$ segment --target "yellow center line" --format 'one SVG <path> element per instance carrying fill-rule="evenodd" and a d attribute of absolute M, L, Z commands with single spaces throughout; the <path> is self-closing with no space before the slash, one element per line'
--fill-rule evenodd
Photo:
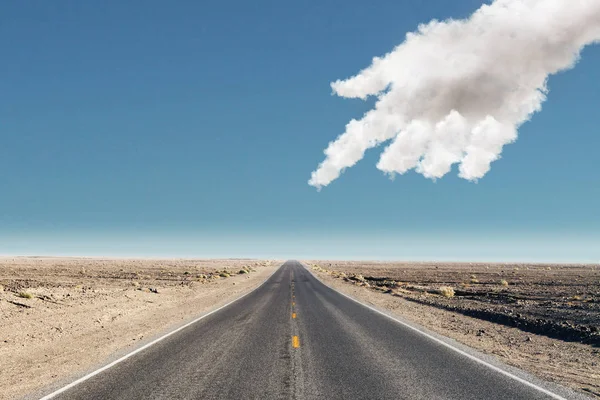
<path fill-rule="evenodd" d="M 294 348 L 298 348 L 300 345 L 298 336 L 293 336 L 292 339 L 292 344 Z"/>
<path fill-rule="evenodd" d="M 295 319 L 296 317 L 296 313 L 292 313 L 292 318 Z"/>

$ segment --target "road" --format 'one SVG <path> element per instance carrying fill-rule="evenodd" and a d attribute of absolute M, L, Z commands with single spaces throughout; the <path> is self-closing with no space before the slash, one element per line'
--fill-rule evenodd
<path fill-rule="evenodd" d="M 54 397 L 58 399 L 520 399 L 549 399 L 549 395 L 473 360 L 346 297 L 324 285 L 299 263 L 289 260 L 254 292 Z"/>

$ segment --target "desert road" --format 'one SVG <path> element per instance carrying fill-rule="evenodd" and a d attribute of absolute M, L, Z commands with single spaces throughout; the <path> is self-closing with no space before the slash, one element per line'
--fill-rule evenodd
<path fill-rule="evenodd" d="M 502 373 L 490 365 L 478 361 L 346 297 L 324 285 L 298 262 L 288 260 L 262 286 L 240 299 L 128 358 L 65 390 L 47 397 L 57 399 L 376 399 L 536 399 L 563 398 L 537 385 L 523 382 L 520 378 Z"/>

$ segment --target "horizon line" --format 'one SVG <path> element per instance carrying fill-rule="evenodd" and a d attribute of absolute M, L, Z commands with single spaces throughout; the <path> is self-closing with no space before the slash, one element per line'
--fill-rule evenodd
<path fill-rule="evenodd" d="M 228 256 L 163 256 L 117 255 L 47 254 L 8 254 L 0 253 L 0 259 L 13 258 L 19 258 L 23 259 L 30 258 L 36 259 L 49 258 L 61 259 L 60 258 L 82 259 L 127 260 L 226 260 L 245 260 L 276 261 L 297 260 L 327 262 L 325 261 L 344 262 L 362 262 L 385 263 L 412 263 L 425 264 L 429 263 L 466 264 L 516 264 L 553 265 L 579 265 L 600 266 L 600 261 L 572 261 L 540 260 L 536 261 L 519 259 L 512 260 L 470 259 L 443 258 L 421 259 L 383 258 L 356 258 L 318 257 L 266 257 L 244 256 L 226 257 Z"/>

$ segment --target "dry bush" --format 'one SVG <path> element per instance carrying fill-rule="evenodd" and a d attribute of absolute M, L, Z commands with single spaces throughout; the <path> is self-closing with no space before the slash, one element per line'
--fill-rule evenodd
<path fill-rule="evenodd" d="M 444 286 L 438 289 L 439 294 L 440 294 L 445 297 L 450 298 L 454 297 L 455 293 L 454 289 L 452 287 Z"/>

